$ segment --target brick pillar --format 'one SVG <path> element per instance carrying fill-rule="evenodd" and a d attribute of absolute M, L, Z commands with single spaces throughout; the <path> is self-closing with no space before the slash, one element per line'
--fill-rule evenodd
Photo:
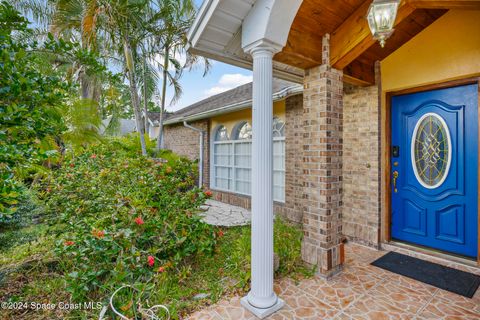
<path fill-rule="evenodd" d="M 302 245 L 302 258 L 310 264 L 317 265 L 319 274 L 328 277 L 341 270 L 344 262 L 344 250 L 342 240 L 342 158 L 343 89 L 342 72 L 332 68 L 329 64 L 329 35 L 325 35 L 322 44 L 322 55 L 323 65 L 306 70 L 304 81 L 303 106 L 303 122 L 304 128 L 303 151 L 303 197 L 304 211 L 303 217 L 304 237 Z"/>

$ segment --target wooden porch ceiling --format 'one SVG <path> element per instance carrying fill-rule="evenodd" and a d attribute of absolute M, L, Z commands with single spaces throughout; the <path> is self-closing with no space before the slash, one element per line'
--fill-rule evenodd
<path fill-rule="evenodd" d="M 325 0 L 304 0 L 291 27 L 287 43 L 283 50 L 274 57 L 275 60 L 286 64 L 305 69 L 320 65 L 322 60 L 321 47 L 323 34 L 330 34 L 330 41 L 331 63 L 333 67 L 344 70 L 345 80 L 352 83 L 364 85 L 374 84 L 374 65 L 376 61 L 382 60 L 400 47 L 451 9 L 480 9 L 480 0 L 455 1 L 449 0 L 403 0 L 400 6 L 393 35 L 388 39 L 384 48 L 380 47 L 377 41 L 372 38 L 366 19 L 368 8 L 372 0 L 347 0 L 343 1 Z"/>

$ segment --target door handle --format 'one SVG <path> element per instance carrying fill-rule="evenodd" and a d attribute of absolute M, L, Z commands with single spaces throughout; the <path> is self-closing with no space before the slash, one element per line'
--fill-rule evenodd
<path fill-rule="evenodd" d="M 393 180 L 394 192 L 396 193 L 398 192 L 397 185 L 397 179 L 399 175 L 398 171 L 396 170 L 394 171 L 393 172 Z"/>

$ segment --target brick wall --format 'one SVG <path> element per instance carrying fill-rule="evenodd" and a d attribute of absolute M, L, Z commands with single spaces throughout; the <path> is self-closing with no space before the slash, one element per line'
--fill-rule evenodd
<path fill-rule="evenodd" d="M 191 129 L 187 128 L 182 124 L 166 125 L 164 131 L 164 136 L 165 148 L 171 150 L 179 155 L 184 156 L 192 160 L 195 160 L 199 158 L 199 133 Z M 206 120 L 202 120 L 189 123 L 191 125 L 205 131 L 204 138 L 204 159 L 203 174 L 204 178 L 203 182 L 206 187 L 209 187 L 210 173 L 209 155 L 210 145 L 210 130 L 209 119 Z"/>
<path fill-rule="evenodd" d="M 348 238 L 361 243 L 375 247 L 379 246 L 380 212 L 380 150 L 379 127 L 378 90 L 376 86 L 364 87 L 357 87 L 350 85 L 344 87 L 343 103 L 344 107 L 343 157 L 343 232 Z"/>
<path fill-rule="evenodd" d="M 291 221 L 301 223 L 303 215 L 303 203 L 302 199 L 303 185 L 303 180 L 302 176 L 303 172 L 302 162 L 303 142 L 303 125 L 302 121 L 303 111 L 303 96 L 301 94 L 287 98 L 286 103 L 285 140 L 285 152 L 286 156 L 285 165 L 286 169 L 285 178 L 285 207 L 283 211 L 284 216 Z"/>

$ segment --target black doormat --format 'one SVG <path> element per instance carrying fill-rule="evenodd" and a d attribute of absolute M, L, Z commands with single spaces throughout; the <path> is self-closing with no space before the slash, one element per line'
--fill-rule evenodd
<path fill-rule="evenodd" d="M 470 298 L 472 298 L 480 284 L 480 276 L 441 265 L 405 255 L 394 252 L 390 252 L 370 264 L 377 267 L 408 277 L 457 294 Z"/>

